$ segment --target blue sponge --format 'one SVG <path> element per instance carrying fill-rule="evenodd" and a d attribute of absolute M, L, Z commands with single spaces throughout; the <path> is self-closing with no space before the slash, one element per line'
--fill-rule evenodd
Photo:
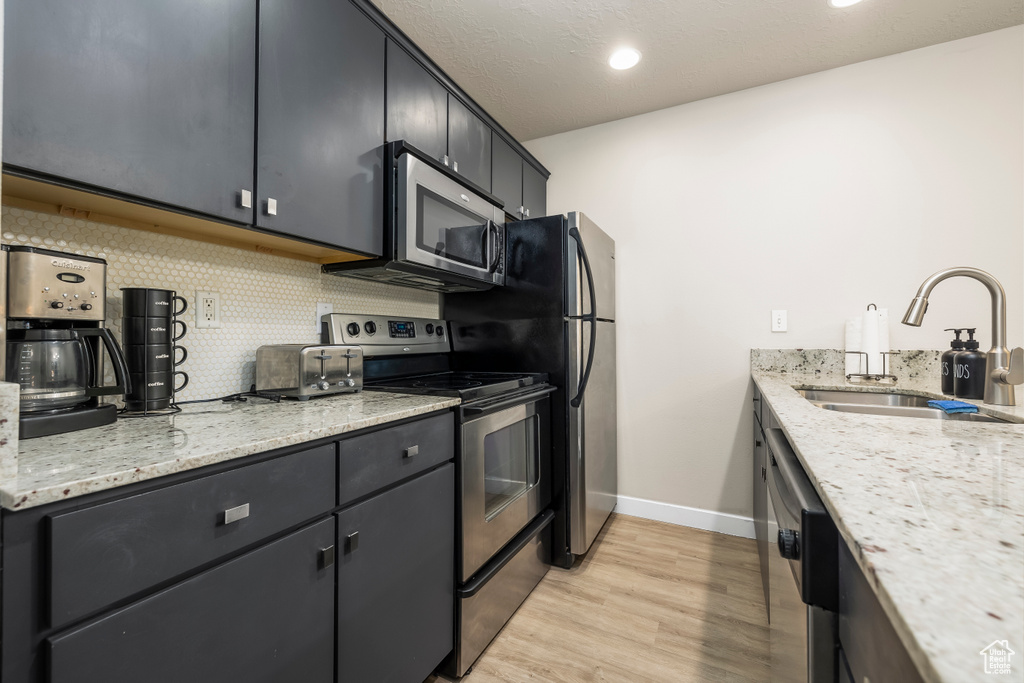
<path fill-rule="evenodd" d="M 946 414 L 963 413 L 974 413 L 978 412 L 977 406 L 962 401 L 952 400 L 929 400 L 928 403 L 929 406 L 943 410 Z"/>

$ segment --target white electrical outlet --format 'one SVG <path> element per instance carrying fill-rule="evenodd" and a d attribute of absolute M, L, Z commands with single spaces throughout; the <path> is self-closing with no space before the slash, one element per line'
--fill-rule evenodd
<path fill-rule="evenodd" d="M 787 310 L 781 309 L 779 310 L 772 310 L 772 332 L 787 332 Z"/>
<path fill-rule="evenodd" d="M 221 327 L 221 304 L 219 292 L 205 291 L 200 290 L 196 292 L 195 302 L 196 318 L 196 329 L 212 329 Z"/>
<path fill-rule="evenodd" d="M 322 316 L 333 313 L 333 304 L 331 303 L 318 302 L 316 306 L 316 315 L 315 330 L 318 335 L 321 333 L 321 326 Z"/>

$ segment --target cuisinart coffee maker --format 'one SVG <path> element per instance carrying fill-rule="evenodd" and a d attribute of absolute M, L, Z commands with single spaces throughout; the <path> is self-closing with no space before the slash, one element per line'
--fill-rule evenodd
<path fill-rule="evenodd" d="M 20 384 L 20 439 L 44 436 L 114 423 L 118 409 L 113 404 L 100 404 L 99 397 L 124 394 L 130 381 L 122 351 L 109 330 L 105 328 L 106 262 L 102 259 L 21 246 L 5 246 L 3 255 L 7 261 L 7 302 L 6 381 Z M 103 348 L 111 362 L 117 385 L 103 386 Z"/>

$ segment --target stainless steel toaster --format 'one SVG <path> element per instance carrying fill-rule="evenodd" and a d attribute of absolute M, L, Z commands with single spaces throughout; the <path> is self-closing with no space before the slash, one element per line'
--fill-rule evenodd
<path fill-rule="evenodd" d="M 361 347 L 353 345 L 324 344 L 318 345 L 285 344 L 260 346 L 256 355 L 256 390 L 306 400 L 311 396 L 316 396 L 361 391 L 363 384 L 363 356 Z"/>

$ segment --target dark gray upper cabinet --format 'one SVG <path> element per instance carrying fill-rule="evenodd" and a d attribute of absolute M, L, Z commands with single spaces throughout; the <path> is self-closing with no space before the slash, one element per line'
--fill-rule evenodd
<path fill-rule="evenodd" d="M 252 210 L 240 208 L 240 192 L 252 189 L 254 148 L 256 0 L 74 0 L 8 0 L 5 9 L 3 160 L 6 165 L 236 222 L 252 223 Z"/>
<path fill-rule="evenodd" d="M 387 124 L 386 135 L 388 141 L 405 140 L 431 157 L 439 160 L 447 155 L 448 137 L 447 109 L 448 105 L 448 92 L 426 69 L 403 49 L 392 41 L 387 40 Z"/>
<path fill-rule="evenodd" d="M 496 133 L 492 133 L 492 194 L 504 201 L 505 205 L 504 209 L 506 213 L 521 218 L 523 190 L 523 161 L 518 153 Z"/>
<path fill-rule="evenodd" d="M 448 153 L 453 169 L 458 173 L 485 190 L 491 191 L 491 129 L 455 97 L 449 93 L 448 102 Z"/>
<path fill-rule="evenodd" d="M 523 162 L 523 203 L 528 217 L 540 217 L 546 215 L 546 185 L 547 179 L 529 163 Z"/>
<path fill-rule="evenodd" d="M 347 0 L 310 0 L 300 3 L 283 0 L 260 0 L 260 25 L 256 221 L 258 227 L 375 256 L 382 254 L 383 220 L 383 185 L 381 149 L 384 141 L 385 43 L 383 31 Z"/>
<path fill-rule="evenodd" d="M 335 518 L 328 518 L 130 605 L 47 640 L 49 665 L 48 681 L 52 683 L 221 683 L 225 681 L 334 683 L 334 567 L 324 562 L 322 549 L 334 546 Z"/>

